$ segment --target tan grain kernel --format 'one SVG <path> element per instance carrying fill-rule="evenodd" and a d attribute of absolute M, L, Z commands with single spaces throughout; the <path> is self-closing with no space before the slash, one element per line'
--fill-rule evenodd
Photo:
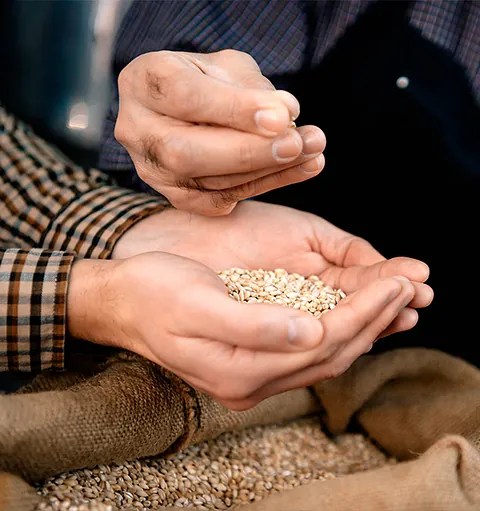
<path fill-rule="evenodd" d="M 317 418 L 303 418 L 289 423 L 254 427 L 234 432 L 225 433 L 213 440 L 189 447 L 180 453 L 74 471 L 44 481 L 36 490 L 43 498 L 36 511 L 114 511 L 126 509 L 153 510 L 161 506 L 207 510 L 222 510 L 262 499 L 269 495 L 315 481 L 327 480 L 350 473 L 376 468 L 396 461 L 388 459 L 363 436 L 356 434 L 343 435 L 333 441 L 324 434 Z M 316 276 L 305 277 L 295 273 L 289 274 L 284 269 L 266 270 L 250 270 L 235 268 L 218 273 L 232 298 L 245 303 L 267 303 L 304 310 L 317 318 L 333 309 L 346 295 L 342 290 L 328 287 Z"/>

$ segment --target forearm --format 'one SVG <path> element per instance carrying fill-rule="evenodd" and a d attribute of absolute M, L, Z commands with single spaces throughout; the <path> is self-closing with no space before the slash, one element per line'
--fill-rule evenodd
<path fill-rule="evenodd" d="M 119 262 L 90 259 L 75 259 L 72 253 L 41 250 L 0 249 L 0 372 L 30 372 L 35 373 L 48 369 L 63 370 L 65 363 L 65 353 L 69 343 L 75 338 L 111 346 L 116 344 L 119 319 L 116 315 L 114 302 L 121 288 L 113 277 Z"/>
<path fill-rule="evenodd" d="M 108 258 L 118 238 L 137 221 L 164 208 L 167 203 L 163 198 L 150 196 L 117 186 L 111 178 L 95 169 L 87 170 L 73 164 L 62 154 L 35 134 L 25 125 L 6 112 L 0 104 L 0 128 L 3 132 L 0 142 L 0 236 L 3 246 L 27 249 L 38 247 L 46 249 L 74 252 L 80 257 Z"/>
<path fill-rule="evenodd" d="M 119 286 L 115 287 L 115 272 L 118 262 L 101 260 L 81 259 L 75 262 L 72 267 L 66 299 L 66 311 L 67 317 L 66 328 L 68 336 L 73 338 L 87 340 L 94 343 L 113 346 L 115 342 L 115 336 L 111 333 L 117 331 L 122 319 L 115 316 L 115 302 L 119 297 Z"/>

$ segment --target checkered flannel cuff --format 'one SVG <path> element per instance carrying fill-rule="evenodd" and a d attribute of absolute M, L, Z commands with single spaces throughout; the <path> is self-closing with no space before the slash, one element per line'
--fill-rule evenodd
<path fill-rule="evenodd" d="M 73 254 L 41 250 L 0 249 L 0 323 L 0 371 L 14 371 L 37 372 L 48 368 L 63 369 L 64 363 L 64 347 L 66 332 L 66 295 L 69 272 L 74 258 Z"/>
<path fill-rule="evenodd" d="M 79 257 L 86 258 L 104 259 L 110 257 L 116 242 L 124 232 L 137 222 L 150 215 L 163 210 L 170 205 L 165 199 L 131 191 L 117 186 L 105 185 L 86 192 L 72 201 L 59 212 L 44 233 L 41 246 L 53 250 L 75 252 Z"/>

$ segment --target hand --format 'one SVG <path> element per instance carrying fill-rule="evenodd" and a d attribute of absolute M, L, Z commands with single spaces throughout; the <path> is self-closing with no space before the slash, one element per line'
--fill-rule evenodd
<path fill-rule="evenodd" d="M 375 339 L 411 301 L 415 292 L 414 286 L 406 279 L 389 277 L 378 279 L 345 299 L 334 309 L 317 319 L 302 311 L 270 304 L 241 304 L 228 297 L 225 285 L 213 271 L 200 263 L 178 256 L 162 253 L 150 253 L 119 261 L 80 260 L 74 263 L 69 284 L 67 300 L 68 329 L 72 336 L 129 350 L 147 358 L 173 372 L 199 390 L 208 394 L 225 406 L 239 410 L 251 407 L 269 396 L 295 388 L 307 386 L 321 380 L 338 376 L 357 358 L 366 351 Z"/>
<path fill-rule="evenodd" d="M 295 129 L 289 128 L 290 122 L 299 115 L 299 102 L 287 91 L 276 91 L 272 85 L 261 73 L 256 63 L 248 54 L 231 50 L 225 50 L 217 53 L 203 54 L 163 51 L 144 54 L 134 60 L 121 71 L 118 81 L 120 104 L 115 130 L 115 137 L 129 152 L 140 178 L 168 198 L 173 205 L 180 209 L 207 215 L 223 215 L 229 213 L 240 200 L 313 177 L 323 169 L 325 138 L 321 130 L 311 125 Z"/>
<path fill-rule="evenodd" d="M 142 220 L 123 235 L 118 242 L 113 253 L 113 258 L 123 258 L 150 251 L 164 251 L 197 260 L 215 270 L 221 270 L 234 267 L 275 269 L 281 268 L 304 275 L 317 275 L 327 283 L 350 294 L 366 286 L 379 277 L 403 276 L 412 281 L 415 288 L 415 299 L 384 332 L 382 336 L 410 329 L 417 323 L 418 315 L 415 309 L 428 306 L 433 298 L 433 290 L 425 283 L 429 274 L 429 267 L 421 261 L 403 257 L 387 260 L 366 241 L 341 230 L 317 216 L 289 208 L 253 201 L 246 201 L 239 204 L 231 214 L 225 217 L 207 218 L 172 209 Z"/>

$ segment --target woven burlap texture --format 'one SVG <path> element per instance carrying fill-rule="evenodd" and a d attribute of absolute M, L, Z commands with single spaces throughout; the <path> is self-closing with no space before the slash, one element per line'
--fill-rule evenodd
<path fill-rule="evenodd" d="M 233 412 L 225 409 L 206 396 L 199 394 L 174 376 L 135 356 L 121 354 L 100 365 L 66 373 L 41 375 L 18 395 L 0 396 L 0 471 L 16 475 L 31 482 L 72 469 L 116 462 L 178 450 L 189 444 L 216 437 L 223 432 L 255 425 L 272 423 L 316 413 L 322 416 L 325 427 L 333 434 L 344 432 L 353 421 L 390 454 L 404 461 L 380 469 L 307 485 L 269 497 L 260 502 L 242 507 L 246 511 L 266 511 L 419 510 L 471 511 L 480 509 L 480 371 L 461 360 L 434 350 L 412 348 L 391 351 L 378 356 L 363 356 L 340 378 L 277 396 L 246 412 Z M 0 511 L 31 511 L 34 507 L 34 497 L 26 484 L 17 477 L 5 474 L 0 479 Z"/>

